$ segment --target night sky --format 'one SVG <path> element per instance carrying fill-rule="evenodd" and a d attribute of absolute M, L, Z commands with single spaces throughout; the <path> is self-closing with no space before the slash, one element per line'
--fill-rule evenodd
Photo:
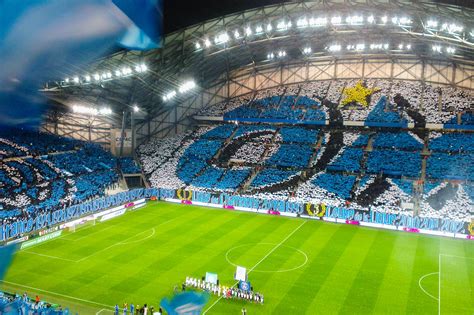
<path fill-rule="evenodd" d="M 202 22 L 206 20 L 252 8 L 285 2 L 298 2 L 296 1 L 274 0 L 193 0 L 164 0 L 164 24 L 165 34 L 187 26 Z M 467 7 L 474 8 L 474 0 L 436 0 L 434 2 L 453 4 Z"/>

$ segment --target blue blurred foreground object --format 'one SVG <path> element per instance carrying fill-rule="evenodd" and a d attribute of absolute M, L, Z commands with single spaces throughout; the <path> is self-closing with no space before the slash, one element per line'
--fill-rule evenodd
<path fill-rule="evenodd" d="M 172 299 L 165 298 L 161 300 L 160 304 L 166 311 L 170 315 L 184 315 L 182 314 L 191 315 L 196 315 L 200 314 L 203 308 L 209 299 L 209 295 L 206 293 L 197 292 L 193 291 L 188 291 L 174 295 Z"/>
<path fill-rule="evenodd" d="M 70 71 L 87 67 L 90 62 L 120 47 L 139 50 L 155 49 L 160 47 L 162 28 L 161 0 L 51 0 L 47 1 L 35 0 L 0 0 L 0 58 L 2 66 L 0 73 L 0 128 L 8 125 L 19 127 L 34 128 L 39 125 L 41 115 L 45 109 L 45 99 L 38 91 L 44 82 L 52 80 L 61 80 L 68 75 Z"/>

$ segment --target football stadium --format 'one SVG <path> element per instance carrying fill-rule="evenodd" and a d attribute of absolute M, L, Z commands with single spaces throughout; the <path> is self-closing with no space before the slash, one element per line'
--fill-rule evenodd
<path fill-rule="evenodd" d="M 472 1 L 392 0 L 236 1 L 194 4 L 128 0 L 40 1 L 0 2 L 0 314 L 171 314 L 474 314 L 474 7 Z"/>

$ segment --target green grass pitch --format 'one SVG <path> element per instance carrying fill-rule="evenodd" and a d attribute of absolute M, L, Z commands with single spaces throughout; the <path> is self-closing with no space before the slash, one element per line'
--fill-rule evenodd
<path fill-rule="evenodd" d="M 18 252 L 1 288 L 17 292 L 27 292 L 31 295 L 39 294 L 42 299 L 62 304 L 81 314 L 110 314 L 112 305 L 125 303 L 157 305 L 162 297 L 171 296 L 175 285 L 180 285 L 186 276 L 200 277 L 207 271 L 217 273 L 222 285 L 232 285 L 236 264 L 244 266 L 251 270 L 248 277 L 254 288 L 265 295 L 265 303 L 261 305 L 240 301 L 211 298 L 205 309 L 208 314 L 239 314 L 244 305 L 250 314 L 474 314 L 474 241 L 459 240 L 300 219 L 158 202 L 150 202 L 146 207 L 105 222 L 86 226 L 64 234 L 59 238 Z"/>

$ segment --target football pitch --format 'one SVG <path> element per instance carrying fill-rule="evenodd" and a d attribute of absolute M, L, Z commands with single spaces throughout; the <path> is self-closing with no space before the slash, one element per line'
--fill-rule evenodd
<path fill-rule="evenodd" d="M 217 272 L 221 285 L 232 286 L 235 265 L 247 267 L 249 273 L 248 278 L 255 290 L 266 296 L 264 305 L 236 300 L 219 299 L 213 295 L 204 309 L 206 314 L 239 314 L 244 306 L 250 314 L 474 314 L 474 242 L 470 241 L 375 229 L 296 218 L 290 218 L 161 202 L 149 202 L 147 206 L 110 220 L 77 228 L 75 232 L 65 232 L 58 238 L 18 251 L 2 285 L 2 290 L 40 296 L 44 300 L 61 304 L 80 314 L 111 314 L 113 305 L 127 303 L 154 305 L 156 310 L 162 297 L 171 297 L 175 286 L 180 287 L 187 276 L 199 278 L 207 272 Z"/>

